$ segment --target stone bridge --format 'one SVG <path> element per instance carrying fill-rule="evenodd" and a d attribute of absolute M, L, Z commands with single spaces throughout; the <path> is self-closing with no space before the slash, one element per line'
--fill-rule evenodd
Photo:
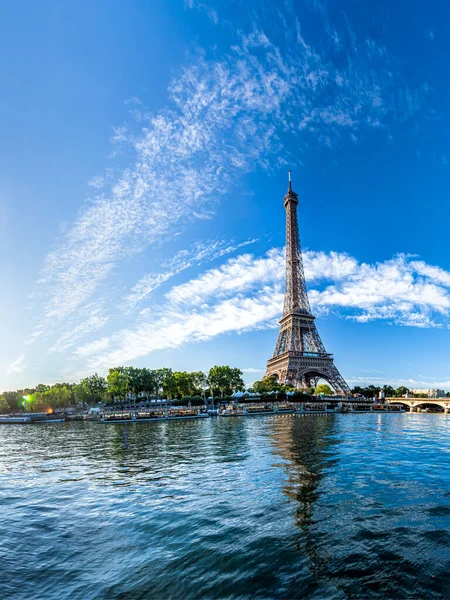
<path fill-rule="evenodd" d="M 445 413 L 448 413 L 450 406 L 450 398 L 386 398 L 386 403 L 391 404 L 401 404 L 409 408 L 409 412 L 420 412 L 424 405 L 433 405 L 438 406 L 443 408 Z"/>

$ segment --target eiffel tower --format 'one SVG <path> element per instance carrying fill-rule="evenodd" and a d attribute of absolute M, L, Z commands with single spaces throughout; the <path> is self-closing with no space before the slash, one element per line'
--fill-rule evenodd
<path fill-rule="evenodd" d="M 349 395 L 350 391 L 349 387 L 334 364 L 333 355 L 326 351 L 315 324 L 315 318 L 312 314 L 307 293 L 300 242 L 297 214 L 298 196 L 292 189 L 291 174 L 289 170 L 289 189 L 284 198 L 284 204 L 286 211 L 286 265 L 284 307 L 280 325 L 280 330 L 273 355 L 267 362 L 267 368 L 264 378 L 275 377 L 279 383 L 294 385 L 299 388 L 315 387 L 321 378 L 327 381 L 337 394 Z"/>

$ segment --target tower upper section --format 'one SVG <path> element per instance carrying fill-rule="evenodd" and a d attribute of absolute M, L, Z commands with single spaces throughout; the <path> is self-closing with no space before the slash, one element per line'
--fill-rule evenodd
<path fill-rule="evenodd" d="M 305 278 L 304 273 L 297 214 L 298 196 L 292 189 L 291 175 L 289 170 L 289 188 L 287 193 L 284 198 L 284 204 L 286 211 L 286 261 L 285 288 L 283 317 L 293 313 L 312 316 L 308 298 Z"/>

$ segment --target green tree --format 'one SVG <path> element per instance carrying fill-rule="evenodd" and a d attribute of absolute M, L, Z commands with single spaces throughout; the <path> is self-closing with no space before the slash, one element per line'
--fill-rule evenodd
<path fill-rule="evenodd" d="M 160 391 L 167 393 L 167 391 L 172 392 L 174 387 L 173 373 L 170 368 L 160 368 L 152 372 L 155 384 L 155 391 L 158 398 Z"/>
<path fill-rule="evenodd" d="M 323 383 L 318 385 L 317 386 L 314 391 L 314 395 L 318 395 L 322 394 L 328 396 L 334 395 L 333 394 L 331 387 L 327 384 Z"/>
<path fill-rule="evenodd" d="M 367 398 L 372 398 L 376 397 L 381 389 L 380 387 L 376 387 L 372 385 L 367 386 L 369 387 L 364 387 L 356 386 L 352 389 L 352 393 L 355 394 L 361 394 Z"/>
<path fill-rule="evenodd" d="M 282 386 L 278 383 L 274 377 L 269 377 L 260 381 L 256 381 L 253 385 L 253 388 L 256 393 L 259 394 L 269 393 L 274 391 L 277 392 L 281 390 Z"/>
<path fill-rule="evenodd" d="M 214 397 L 214 390 L 217 389 L 219 390 L 221 396 L 223 397 L 224 395 L 226 384 L 226 377 L 224 371 L 225 367 L 214 366 L 209 370 L 208 377 L 208 381 L 211 388 L 211 393 Z"/>
<path fill-rule="evenodd" d="M 162 388 L 164 393 L 168 399 L 172 399 L 177 393 L 177 381 L 171 369 L 164 369 L 165 372 L 163 382 Z"/>
<path fill-rule="evenodd" d="M 8 391 L 3 393 L 3 396 L 12 410 L 17 410 L 23 407 L 23 398 L 22 389 L 17 391 Z"/>
<path fill-rule="evenodd" d="M 27 395 L 26 400 L 26 411 L 31 412 L 36 412 L 49 410 L 51 408 L 48 397 L 46 395 L 46 391 L 42 392 L 39 392 L 32 394 Z"/>
<path fill-rule="evenodd" d="M 74 386 L 73 390 L 74 396 L 77 402 L 85 403 L 88 404 L 95 401 L 93 396 L 90 391 L 83 382 L 81 382 Z"/>
<path fill-rule="evenodd" d="M 404 386 L 401 386 L 395 390 L 395 393 L 396 397 L 402 397 L 407 393 L 409 392 L 409 389 Z"/>
<path fill-rule="evenodd" d="M 204 396 L 204 390 L 207 384 L 206 382 L 207 378 L 205 374 L 201 370 L 196 372 L 189 372 L 189 384 L 190 388 L 189 392 L 192 396 L 197 395 Z"/>
<path fill-rule="evenodd" d="M 230 379 L 229 383 L 232 391 L 235 392 L 241 391 L 245 391 L 245 384 L 243 378 L 243 374 L 241 370 L 237 368 L 231 368 Z"/>
<path fill-rule="evenodd" d="M 63 408 L 71 406 L 73 402 L 72 386 L 69 387 L 65 384 L 60 387 L 51 388 L 49 391 L 53 391 L 52 392 L 51 404 L 52 408 Z"/>
<path fill-rule="evenodd" d="M 120 368 L 110 369 L 107 377 L 108 391 L 112 398 L 118 397 L 123 399 L 130 389 L 130 385 L 128 377 L 123 368 L 119 367 Z"/>
<path fill-rule="evenodd" d="M 89 403 L 101 401 L 105 400 L 108 388 L 106 379 L 100 376 L 97 373 L 89 377 L 84 378 L 80 383 L 72 387 L 72 392 L 77 402 Z"/>
<path fill-rule="evenodd" d="M 26 408 L 27 411 L 38 411 L 59 408 L 65 408 L 71 406 L 73 402 L 73 397 L 72 390 L 65 385 L 55 385 L 44 391 L 27 395 Z"/>
<path fill-rule="evenodd" d="M 148 369 L 144 368 L 136 368 L 131 366 L 123 368 L 123 372 L 127 375 L 130 385 L 130 390 L 136 394 L 140 394 L 143 392 L 151 392 L 154 387 L 154 381 L 152 376 L 152 372 Z"/>
<path fill-rule="evenodd" d="M 85 378 L 81 380 L 80 384 L 87 389 L 91 396 L 101 399 L 104 395 L 108 388 L 107 382 L 105 378 L 100 376 L 96 373 L 93 375 Z"/>
<path fill-rule="evenodd" d="M 177 371 L 173 373 L 173 390 L 174 394 L 184 396 L 192 396 L 192 381 L 189 373 L 185 371 Z"/>
<path fill-rule="evenodd" d="M 226 394 L 230 394 L 235 391 L 241 391 L 245 390 L 245 385 L 242 376 L 242 371 L 236 368 L 232 368 L 228 366 L 218 366 L 216 365 L 209 370 L 208 377 L 208 381 L 212 390 L 218 389 L 222 397 Z"/>
<path fill-rule="evenodd" d="M 141 368 L 140 371 L 140 377 L 139 381 L 140 391 L 149 394 L 153 393 L 155 388 L 155 383 L 154 372 L 147 368 Z"/>
<path fill-rule="evenodd" d="M 6 399 L 4 395 L 1 395 L 0 398 L 0 414 L 2 414 L 6 413 L 10 411 L 10 406 Z"/>

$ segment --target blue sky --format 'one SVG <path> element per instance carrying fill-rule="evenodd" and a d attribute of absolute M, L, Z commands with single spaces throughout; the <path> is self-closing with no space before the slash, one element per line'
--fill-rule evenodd
<path fill-rule="evenodd" d="M 288 167 L 300 199 L 299 220 L 310 298 L 325 345 L 349 384 L 377 382 L 449 388 L 450 239 L 447 233 L 450 166 L 448 36 L 444 26 L 450 16 L 450 8 L 441 3 L 380 2 L 369 9 L 350 0 L 327 4 L 318 0 L 295 2 L 200 2 L 196 0 L 113 3 L 99 0 L 95 3 L 5 2 L 0 33 L 2 95 L 0 99 L 0 245 L 1 257 L 0 390 L 78 378 L 122 364 L 192 370 L 225 363 L 243 368 L 248 383 L 261 377 L 276 340 L 283 284 L 284 206 Z"/>

